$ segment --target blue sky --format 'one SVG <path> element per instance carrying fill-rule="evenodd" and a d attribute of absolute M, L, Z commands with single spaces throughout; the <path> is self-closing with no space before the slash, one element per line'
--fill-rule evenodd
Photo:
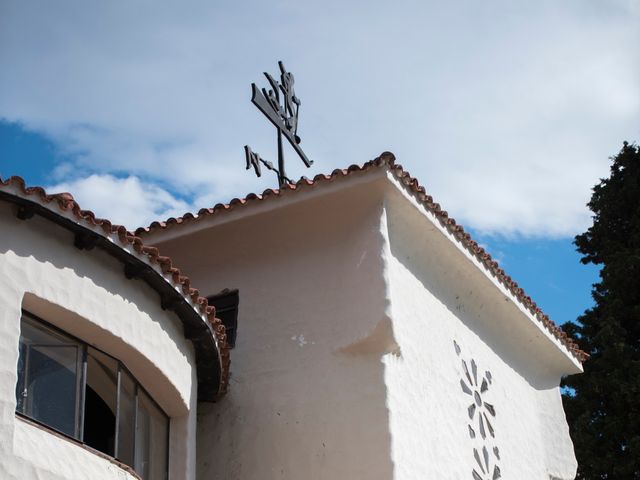
<path fill-rule="evenodd" d="M 592 304 L 589 287 L 598 280 L 597 269 L 592 266 L 586 266 L 579 263 L 579 255 L 572 244 L 572 238 L 507 238 L 503 236 L 483 234 L 470 228 L 472 234 L 494 257 L 501 265 L 553 319 L 560 323 L 574 319 Z M 60 162 L 64 161 L 54 143 L 42 135 L 27 131 L 20 124 L 0 123 L 0 176 L 19 174 L 25 178 L 30 185 L 46 185 L 49 181 L 52 169 Z"/>
<path fill-rule="evenodd" d="M 608 174 L 608 157 L 618 152 L 623 140 L 640 141 L 640 4 L 634 0 L 542 0 L 535 2 L 453 0 L 448 2 L 401 0 L 393 2 L 351 0 L 246 2 L 48 1 L 0 2 L 0 94 L 0 175 L 21 174 L 31 183 L 72 192 L 83 206 L 131 228 L 274 186 L 272 175 L 256 178 L 244 170 L 243 145 L 248 144 L 268 160 L 275 155 L 274 131 L 249 102 L 251 82 L 261 82 L 261 71 L 275 72 L 280 58 L 296 76 L 296 92 L 302 100 L 300 127 L 304 150 L 316 162 L 309 171 L 289 152 L 289 176 L 311 175 L 365 161 L 388 149 L 447 208 L 558 323 L 573 319 L 590 304 L 589 286 L 598 278 L 595 269 L 580 264 L 571 239 L 590 225 L 590 214 L 585 205 L 595 182 Z"/>

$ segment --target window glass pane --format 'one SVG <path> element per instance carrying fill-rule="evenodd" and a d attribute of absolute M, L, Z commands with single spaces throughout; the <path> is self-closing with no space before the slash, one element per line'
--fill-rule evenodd
<path fill-rule="evenodd" d="M 70 436 L 78 436 L 77 414 L 78 410 L 78 388 L 81 347 L 78 343 L 43 326 L 37 325 L 32 321 L 24 317 L 21 326 L 21 343 L 19 365 L 22 370 L 22 397 L 18 403 L 22 413 Z"/>
<path fill-rule="evenodd" d="M 34 419 L 61 432 L 81 440 L 86 444 L 133 467 L 143 480 L 166 480 L 168 476 L 168 447 L 169 419 L 126 370 L 119 361 L 79 341 L 73 339 L 25 313 L 22 317 L 16 391 L 16 411 Z"/>
<path fill-rule="evenodd" d="M 140 388 L 138 394 L 138 408 L 136 438 L 136 463 L 135 470 L 141 475 L 144 480 L 163 480 L 167 478 L 168 429 L 168 420 L 166 416 Z"/>
<path fill-rule="evenodd" d="M 79 348 L 75 346 L 48 346 L 32 345 L 29 349 L 27 361 L 28 362 L 26 387 L 27 391 L 25 414 L 68 435 L 77 436 L 76 428 L 77 406 L 77 369 Z"/>
<path fill-rule="evenodd" d="M 23 338 L 26 343 L 35 344 L 57 344 L 61 345 L 70 344 L 77 345 L 78 343 L 70 337 L 50 328 L 38 321 L 33 319 L 26 315 L 23 315 L 21 321 L 21 341 Z"/>
<path fill-rule="evenodd" d="M 150 416 L 150 437 L 151 441 L 150 448 L 150 480 L 164 480 L 167 478 L 168 448 L 168 439 L 169 421 L 162 411 L 151 402 L 149 410 Z"/>
<path fill-rule="evenodd" d="M 117 377 L 118 362 L 112 358 L 88 346 L 87 359 L 87 376 L 85 392 L 84 427 L 84 443 L 102 452 L 114 456 L 115 440 Z"/>
<path fill-rule="evenodd" d="M 27 393 L 25 386 L 26 366 L 26 357 L 27 347 L 21 336 L 19 346 L 19 353 L 16 390 L 16 411 L 25 414 L 25 410 Z"/>
<path fill-rule="evenodd" d="M 145 480 L 149 480 L 149 445 L 150 441 L 149 414 L 146 405 L 142 398 L 144 394 L 140 389 L 138 392 L 138 405 L 136 419 L 135 452 L 135 471 Z"/>
<path fill-rule="evenodd" d="M 121 368 L 120 379 L 120 391 L 119 414 L 118 437 L 118 451 L 116 457 L 124 463 L 130 466 L 134 467 L 134 450 L 135 412 L 135 384 L 131 376 L 127 374 L 125 370 Z"/>

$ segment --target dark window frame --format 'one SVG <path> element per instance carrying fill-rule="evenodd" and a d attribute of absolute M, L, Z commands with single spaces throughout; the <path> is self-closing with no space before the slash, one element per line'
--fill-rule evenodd
<path fill-rule="evenodd" d="M 225 327 L 227 338 L 227 342 L 231 349 L 235 348 L 238 324 L 239 302 L 239 289 L 224 289 L 221 292 L 207 296 L 208 303 L 216 308 L 216 317 L 220 319 Z"/>
<path fill-rule="evenodd" d="M 142 385 L 121 360 L 54 325 L 29 311 L 22 309 L 20 323 L 26 317 L 33 323 L 39 324 L 46 329 L 76 342 L 81 350 L 80 355 L 82 357 L 79 363 L 81 367 L 77 372 L 76 389 L 75 435 L 70 435 L 38 419 L 18 410 L 18 403 L 16 403 L 15 414 L 48 430 L 58 435 L 80 444 L 84 447 L 120 462 L 135 471 L 136 451 L 136 437 L 138 429 L 138 423 L 139 391 L 143 393 L 166 419 L 167 430 L 166 437 L 166 463 L 164 471 L 164 479 L 169 479 L 170 445 L 171 418 Z M 113 455 L 104 452 L 84 442 L 84 431 L 87 379 L 87 361 L 89 348 L 99 352 L 117 363 L 115 431 Z M 118 437 L 119 433 L 121 385 L 122 371 L 134 382 L 134 410 L 132 466 L 118 458 Z M 26 388 L 29 355 L 27 353 L 23 367 L 24 372 L 20 372 L 18 364 L 16 391 L 16 398 L 18 394 L 17 387 L 22 384 Z M 23 410 L 27 409 L 26 402 L 23 406 Z M 22 337 L 22 328 L 19 336 Z"/>

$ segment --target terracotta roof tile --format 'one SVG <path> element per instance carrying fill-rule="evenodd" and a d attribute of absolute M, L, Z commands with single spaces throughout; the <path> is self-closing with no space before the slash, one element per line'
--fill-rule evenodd
<path fill-rule="evenodd" d="M 196 313 L 206 318 L 216 339 L 222 361 L 221 386 L 220 392 L 224 393 L 228 386 L 230 359 L 230 349 L 226 339 L 225 328 L 220 319 L 216 318 L 215 308 L 208 305 L 208 300 L 200 295 L 198 290 L 192 287 L 189 277 L 182 274 L 180 270 L 174 266 L 170 257 L 160 255 L 158 248 L 145 245 L 140 237 L 128 231 L 124 226 L 112 224 L 109 220 L 97 218 L 94 213 L 88 210 L 82 210 L 71 194 L 63 193 L 48 195 L 42 187 L 27 187 L 24 180 L 17 176 L 13 176 L 6 180 L 0 179 L 0 190 L 10 194 L 10 189 L 17 189 L 22 197 L 35 202 L 58 214 L 71 213 L 78 223 L 88 227 L 95 232 L 97 227 L 104 237 L 113 240 L 117 239 L 123 248 L 130 246 L 151 266 L 158 265 L 163 273 L 166 281 L 170 283 L 175 290 L 181 291 L 186 300 L 191 303 Z"/>
<path fill-rule="evenodd" d="M 385 151 L 378 157 L 362 165 L 352 165 L 345 169 L 336 169 L 329 175 L 321 174 L 314 176 L 313 181 L 303 177 L 298 181 L 277 189 L 267 189 L 261 194 L 252 193 L 243 198 L 234 198 L 228 204 L 219 203 L 212 207 L 200 209 L 197 215 L 189 213 L 177 218 L 170 218 L 165 221 L 155 221 L 148 227 L 139 227 L 135 234 L 143 236 L 151 235 L 157 231 L 181 225 L 200 221 L 204 218 L 266 200 L 270 197 L 288 195 L 296 191 L 334 181 L 335 179 L 348 176 L 355 172 L 364 172 L 381 168 L 387 169 L 404 185 L 425 208 L 436 216 L 441 225 L 459 241 L 507 290 L 511 292 L 526 309 L 563 345 L 568 349 L 577 360 L 583 362 L 589 358 L 588 354 L 580 349 L 577 343 L 552 321 L 524 291 L 475 240 L 437 203 L 426 192 L 425 188 L 400 165 L 396 163 L 394 154 Z"/>

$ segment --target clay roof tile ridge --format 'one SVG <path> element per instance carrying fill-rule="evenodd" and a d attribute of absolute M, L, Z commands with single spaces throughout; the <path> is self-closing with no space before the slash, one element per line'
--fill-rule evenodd
<path fill-rule="evenodd" d="M 143 241 L 140 237 L 129 231 L 123 225 L 113 225 L 109 220 L 97 218 L 94 213 L 88 210 L 82 210 L 70 193 L 63 193 L 48 195 L 42 187 L 27 187 L 24 178 L 17 176 L 12 176 L 5 180 L 0 177 L 0 188 L 16 188 L 24 198 L 38 196 L 37 202 L 48 208 L 50 203 L 55 202 L 61 214 L 65 212 L 71 213 L 77 223 L 84 223 L 84 226 L 97 233 L 102 233 L 104 238 L 113 242 L 113 234 L 117 238 L 122 248 L 130 254 L 134 255 L 130 248 L 149 263 L 151 267 L 158 271 L 173 286 L 175 290 L 182 293 L 185 299 L 191 306 L 209 325 L 214 324 L 214 340 L 218 346 L 222 361 L 221 393 L 225 393 L 228 387 L 230 347 L 226 341 L 224 326 L 219 319 L 210 317 L 215 315 L 215 309 L 206 311 L 208 300 L 199 296 L 199 291 L 191 286 L 190 278 L 181 274 L 180 270 L 173 266 L 170 257 L 162 256 L 156 247 L 144 245 Z M 166 224 L 162 222 L 152 222 L 158 228 L 166 228 Z M 205 311 L 200 307 L 204 305 Z"/>
<path fill-rule="evenodd" d="M 365 163 L 361 166 L 352 165 L 345 169 L 335 169 L 329 174 L 316 174 L 311 181 L 303 177 L 295 184 L 287 184 L 284 188 L 289 191 L 296 190 L 296 186 L 313 186 L 332 181 L 339 177 L 347 177 L 355 173 L 367 171 L 372 168 L 388 168 L 404 187 L 414 194 L 416 199 L 429 211 L 435 215 L 446 230 L 450 232 L 457 241 L 483 264 L 488 271 L 536 318 L 544 325 L 561 344 L 568 348 L 572 346 L 572 342 L 569 338 L 562 335 L 563 331 L 553 323 L 525 293 L 513 279 L 509 277 L 494 259 L 472 239 L 470 234 L 447 213 L 426 191 L 416 178 L 411 176 L 401 165 L 396 163 L 396 158 L 393 153 L 385 151 L 376 158 Z M 279 196 L 283 194 L 283 189 L 268 189 L 263 192 L 262 197 L 252 194 L 242 199 L 235 198 L 227 204 L 217 204 L 213 208 L 200 210 L 197 220 L 209 215 L 213 215 L 222 210 L 230 210 L 237 204 L 246 205 L 248 199 L 263 201 L 272 196 Z M 147 227 L 141 227 L 136 230 L 137 235 L 146 235 L 162 229 L 169 228 L 167 222 L 160 222 L 156 221 Z M 586 360 L 590 356 L 585 352 L 578 350 L 573 355 L 581 362 Z"/>

